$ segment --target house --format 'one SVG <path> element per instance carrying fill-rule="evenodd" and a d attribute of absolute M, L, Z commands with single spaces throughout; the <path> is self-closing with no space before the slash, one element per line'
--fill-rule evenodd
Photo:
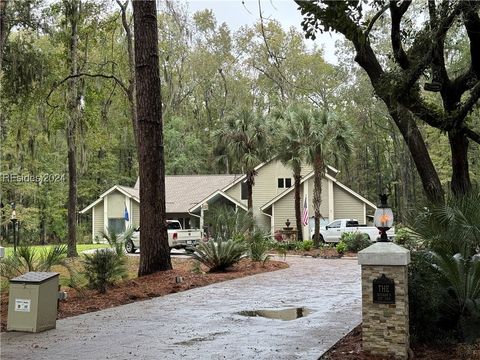
<path fill-rule="evenodd" d="M 166 210 L 168 219 L 178 219 L 185 228 L 203 228 L 203 217 L 209 206 L 216 204 L 226 204 L 240 210 L 247 211 L 247 189 L 245 175 L 181 175 L 179 176 L 166 176 Z M 253 214 L 258 225 L 273 235 L 277 230 L 282 230 L 288 218 L 295 225 L 294 192 L 292 170 L 275 158 L 257 166 L 252 196 L 253 202 Z M 96 236 L 107 227 L 116 231 L 121 231 L 130 226 L 140 225 L 139 206 L 139 187 L 138 182 L 133 188 L 116 185 L 105 192 L 94 202 L 82 210 L 80 215 L 92 211 L 92 237 Z M 375 210 L 375 205 L 337 180 L 338 170 L 328 166 L 323 180 L 321 212 L 325 223 L 338 218 L 356 218 L 362 223 L 367 223 L 367 219 Z M 302 166 L 301 198 L 306 200 L 310 217 L 314 215 L 313 206 L 313 171 L 310 165 Z M 304 239 L 309 238 L 311 222 L 303 228 Z"/>
<path fill-rule="evenodd" d="M 242 176 L 240 175 L 171 175 L 165 177 L 166 195 L 166 210 L 168 218 L 179 220 L 184 228 L 199 227 L 199 216 L 189 214 L 189 209 L 203 199 L 220 189 L 224 188 Z M 140 209 L 139 180 L 133 188 L 124 186 L 116 185 L 106 191 L 95 201 L 79 212 L 82 214 L 91 213 L 92 238 L 99 237 L 99 233 L 107 228 L 116 232 L 121 232 L 131 226 L 135 227 L 140 225 Z M 242 208 L 247 209 L 240 202 Z"/>

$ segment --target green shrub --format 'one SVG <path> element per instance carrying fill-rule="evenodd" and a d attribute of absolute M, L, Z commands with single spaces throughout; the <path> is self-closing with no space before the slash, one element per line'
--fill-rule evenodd
<path fill-rule="evenodd" d="M 446 304 L 447 292 L 440 284 L 440 274 L 432 265 L 433 257 L 431 253 L 424 251 L 422 252 L 411 252 L 411 262 L 409 266 L 408 284 L 409 288 L 409 303 L 410 331 L 412 343 L 427 343 L 431 342 L 448 343 L 453 341 L 455 324 L 458 320 L 458 316 L 449 311 Z"/>
<path fill-rule="evenodd" d="M 344 254 L 347 248 L 347 246 L 345 242 L 343 241 L 341 241 L 337 243 L 335 247 L 337 252 L 340 254 Z"/>
<path fill-rule="evenodd" d="M 371 243 L 368 235 L 363 233 L 357 232 L 352 232 L 350 233 L 343 233 L 340 239 L 340 241 L 344 242 L 346 245 L 346 250 L 349 251 L 353 252 L 357 252 L 371 245 Z"/>
<path fill-rule="evenodd" d="M 210 241 L 199 244 L 196 249 L 193 258 L 199 261 L 208 267 L 212 271 L 223 271 L 235 264 L 244 256 L 247 250 L 243 242 L 232 240 L 228 240 L 224 241 L 220 240 L 210 240 Z"/>
<path fill-rule="evenodd" d="M 460 197 L 449 196 L 443 204 L 428 204 L 409 215 L 410 220 L 408 225 L 414 236 L 419 239 L 424 247 L 432 251 L 429 260 L 430 268 L 433 268 L 438 276 L 438 280 L 434 284 L 427 278 L 422 280 L 421 286 L 426 287 L 432 286 L 437 293 L 441 293 L 444 296 L 427 295 L 416 305 L 419 311 L 425 313 L 431 313 L 440 318 L 438 321 L 424 322 L 418 321 L 418 326 L 420 337 L 429 337 L 424 334 L 432 334 L 430 338 L 435 339 L 435 333 L 440 331 L 447 332 L 450 336 L 462 341 L 472 341 L 480 336 L 480 261 L 478 251 L 480 244 L 480 212 L 477 207 L 480 202 L 480 188 L 473 188 L 470 193 Z M 438 298 L 441 304 L 436 308 L 431 308 Z M 423 269 L 415 269 L 418 275 L 427 271 Z"/>
<path fill-rule="evenodd" d="M 101 231 L 100 233 L 103 239 L 107 240 L 107 241 L 111 248 L 115 251 L 118 256 L 124 255 L 124 245 L 125 241 L 130 240 L 132 235 L 133 235 L 134 229 L 133 227 L 129 227 L 127 230 L 120 234 L 118 234 L 111 230 L 107 228 L 107 231 Z"/>
<path fill-rule="evenodd" d="M 119 252 L 114 248 L 98 249 L 92 254 L 85 254 L 83 262 L 84 266 L 84 275 L 88 281 L 89 288 L 98 290 L 101 293 L 105 293 L 108 287 L 120 280 L 126 278 L 127 274 L 127 260 L 123 250 Z"/>
<path fill-rule="evenodd" d="M 459 252 L 465 258 L 469 258 L 476 253 L 476 249 L 480 247 L 480 212 L 478 209 L 480 202 L 480 188 L 476 187 L 468 194 L 458 198 L 450 195 L 443 204 L 427 205 L 416 210 L 409 215 L 409 228 L 412 229 L 413 234 L 419 238 L 427 249 L 444 253 L 446 251 L 452 256 Z"/>
<path fill-rule="evenodd" d="M 255 221 L 251 212 L 247 212 L 239 210 L 237 212 L 234 208 L 226 206 L 212 206 L 210 210 L 207 213 L 205 219 L 205 223 L 208 224 L 210 235 L 213 239 L 220 240 L 227 240 L 234 239 L 247 234 L 255 225 Z"/>
<path fill-rule="evenodd" d="M 416 238 L 412 232 L 412 231 L 407 228 L 398 228 L 395 234 L 394 242 L 399 245 L 400 245 L 410 250 L 414 250 L 418 249 L 420 244 L 419 243 Z"/>
<path fill-rule="evenodd" d="M 304 240 L 306 241 L 301 241 L 297 243 L 297 248 L 295 249 L 302 251 L 309 251 L 313 249 L 314 244 L 313 240 Z"/>
<path fill-rule="evenodd" d="M 450 306 L 459 316 L 457 327 L 457 336 L 463 341 L 473 341 L 480 337 L 480 255 L 475 255 L 470 258 L 465 258 L 459 253 L 452 256 L 447 253 L 438 252 L 433 254 L 433 263 L 435 267 L 441 275 L 441 284 L 446 288 L 449 295 Z"/>
<path fill-rule="evenodd" d="M 265 261 L 270 257 L 266 254 L 272 245 L 268 239 L 268 235 L 259 229 L 257 227 L 252 233 L 252 234 L 245 237 L 245 240 L 248 250 L 249 257 L 254 261 Z"/>
<path fill-rule="evenodd" d="M 2 277 L 9 279 L 16 277 L 31 271 L 48 272 L 55 266 L 62 266 L 69 272 L 71 284 L 75 284 L 76 280 L 76 273 L 67 257 L 67 247 L 64 245 L 56 245 L 48 248 L 40 250 L 34 247 L 24 246 L 17 248 L 17 252 L 5 258 L 0 260 L 0 273 Z"/>
<path fill-rule="evenodd" d="M 409 269 L 409 293 L 410 331 L 413 343 L 424 343 L 428 342 L 445 343 L 453 343 L 459 341 L 473 341 L 480 336 L 480 315 L 479 311 L 480 305 L 480 259 L 476 258 L 467 261 L 458 254 L 454 256 L 423 251 L 411 252 L 412 259 Z"/>
<path fill-rule="evenodd" d="M 93 254 L 85 254 L 83 261 L 84 267 L 83 274 L 87 280 L 89 288 L 98 290 L 101 293 L 105 293 L 108 287 L 125 278 L 128 276 L 127 263 L 127 259 L 124 250 L 124 240 L 130 238 L 134 230 L 130 228 L 121 234 L 117 234 L 109 229 L 105 232 L 101 232 L 101 236 L 109 243 L 110 248 L 96 250 Z"/>

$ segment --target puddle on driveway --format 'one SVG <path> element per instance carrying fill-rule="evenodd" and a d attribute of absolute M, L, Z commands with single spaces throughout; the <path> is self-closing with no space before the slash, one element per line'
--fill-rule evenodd
<path fill-rule="evenodd" d="M 304 307 L 297 308 L 272 309 L 258 310 L 251 310 L 241 311 L 236 313 L 243 316 L 254 317 L 263 317 L 271 319 L 277 319 L 286 321 L 293 320 L 304 317 L 310 314 L 312 312 Z"/>

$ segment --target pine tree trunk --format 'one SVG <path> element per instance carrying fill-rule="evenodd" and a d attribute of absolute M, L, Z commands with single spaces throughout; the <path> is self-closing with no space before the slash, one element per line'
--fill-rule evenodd
<path fill-rule="evenodd" d="M 69 176 L 68 195 L 68 232 L 67 257 L 77 257 L 78 255 L 76 248 L 77 214 L 77 153 L 76 136 L 79 113 L 78 84 L 78 77 L 73 77 L 68 80 L 68 116 L 66 129 L 67 143 L 68 172 Z M 66 13 L 67 20 L 70 24 L 71 30 L 69 41 L 69 50 L 68 59 L 70 66 L 70 75 L 76 75 L 78 72 L 78 23 L 80 2 L 76 0 L 65 1 Z"/>
<path fill-rule="evenodd" d="M 133 1 L 135 47 L 136 91 L 137 108 L 138 146 L 140 186 L 141 247 L 140 262 L 138 273 L 139 276 L 172 269 L 166 226 L 165 201 L 165 171 L 163 133 L 161 93 L 159 70 L 157 18 L 155 1 Z"/>
<path fill-rule="evenodd" d="M 303 240 L 303 233 L 302 214 L 303 204 L 301 203 L 300 192 L 300 186 L 301 178 L 300 169 L 296 169 L 294 170 L 295 204 L 295 214 L 296 218 L 297 236 L 297 240 L 299 241 Z"/>

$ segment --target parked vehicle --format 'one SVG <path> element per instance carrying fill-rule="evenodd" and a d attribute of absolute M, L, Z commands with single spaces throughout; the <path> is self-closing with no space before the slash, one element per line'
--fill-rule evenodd
<path fill-rule="evenodd" d="M 360 225 L 356 219 L 336 219 L 324 227 L 320 227 L 320 240 L 323 242 L 327 242 L 334 243 L 339 242 L 341 237 L 343 233 L 348 232 L 355 232 L 367 234 L 371 242 L 372 241 L 377 241 L 377 239 L 380 235 L 378 230 L 375 226 Z M 387 235 L 390 241 L 394 238 L 394 228 L 392 228 L 387 231 Z M 311 236 L 313 240 L 314 234 L 314 227 L 311 231 Z"/>
<path fill-rule="evenodd" d="M 169 248 L 179 249 L 183 248 L 188 249 L 192 248 L 197 245 L 203 236 L 201 230 L 197 229 L 183 229 L 179 221 L 175 220 L 167 220 L 167 229 Z M 125 248 L 128 253 L 133 253 L 140 248 L 140 228 L 134 229 L 134 231 L 130 239 L 125 242 Z"/>

